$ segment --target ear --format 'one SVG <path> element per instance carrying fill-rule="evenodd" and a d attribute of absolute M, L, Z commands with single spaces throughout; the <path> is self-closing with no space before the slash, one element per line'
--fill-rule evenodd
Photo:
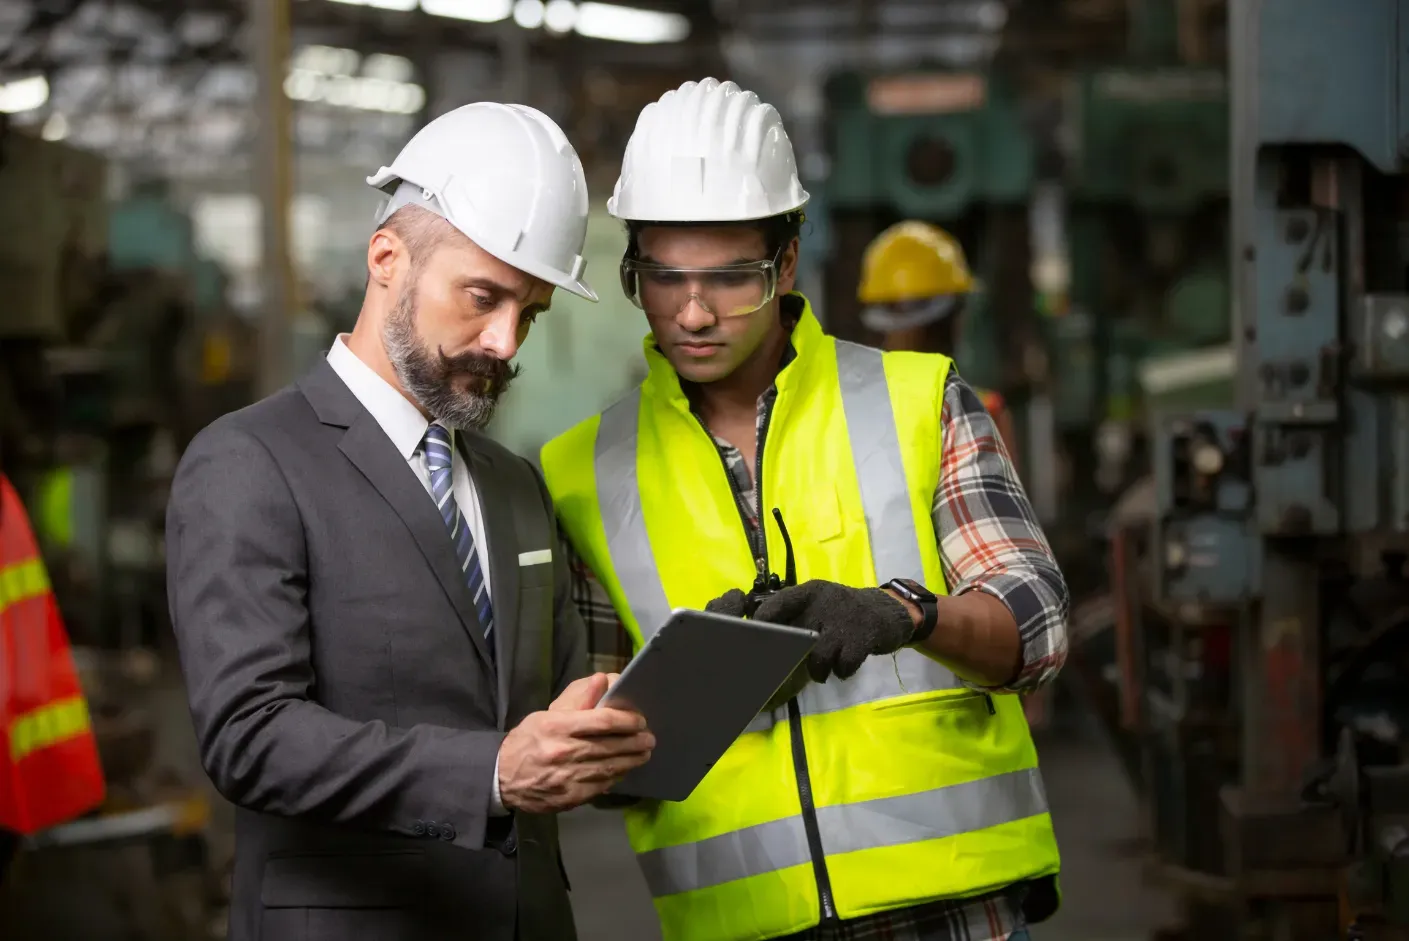
<path fill-rule="evenodd" d="M 800 240 L 795 237 L 791 241 L 780 262 L 779 274 L 777 286 L 777 295 L 783 295 L 789 293 L 794 289 L 796 279 L 800 248 Z"/>
<path fill-rule="evenodd" d="M 404 241 L 392 230 L 384 228 L 374 233 L 369 242 L 367 258 L 369 280 L 383 287 L 389 287 L 399 273 L 409 262 L 409 251 Z"/>

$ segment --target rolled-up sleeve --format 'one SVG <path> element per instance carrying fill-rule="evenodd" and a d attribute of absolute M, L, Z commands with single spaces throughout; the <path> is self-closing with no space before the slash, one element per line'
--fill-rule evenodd
<path fill-rule="evenodd" d="M 1013 682 L 1003 687 L 969 686 L 995 692 L 1026 692 L 1040 687 L 1056 677 L 1066 658 L 1069 596 L 1066 584 L 993 420 L 976 392 L 953 370 L 946 382 L 942 406 L 941 471 L 933 506 L 933 517 L 944 574 L 951 595 L 983 590 L 1003 602 L 1013 614 L 1019 630 L 1023 665 Z"/>

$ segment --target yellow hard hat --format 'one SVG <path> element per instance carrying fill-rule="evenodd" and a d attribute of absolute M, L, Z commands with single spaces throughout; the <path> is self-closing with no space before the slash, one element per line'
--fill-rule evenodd
<path fill-rule="evenodd" d="M 974 281 L 968 268 L 962 247 L 954 237 L 937 226 L 917 221 L 905 221 L 892 226 L 876 237 L 867 248 L 863 257 L 858 299 L 862 304 L 890 304 L 944 295 L 965 294 L 974 289 Z"/>

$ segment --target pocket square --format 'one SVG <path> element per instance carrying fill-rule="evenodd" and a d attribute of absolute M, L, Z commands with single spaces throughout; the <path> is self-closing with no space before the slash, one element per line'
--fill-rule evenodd
<path fill-rule="evenodd" d="M 525 567 L 535 565 L 548 563 L 552 561 L 552 553 L 551 549 L 543 549 L 519 554 L 519 567 Z"/>

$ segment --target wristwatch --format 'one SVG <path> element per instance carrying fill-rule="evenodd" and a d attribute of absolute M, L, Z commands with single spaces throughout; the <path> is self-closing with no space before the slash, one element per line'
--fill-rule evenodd
<path fill-rule="evenodd" d="M 904 578 L 896 578 L 880 587 L 893 591 L 902 598 L 916 605 L 922 612 L 922 622 L 911 637 L 911 643 L 924 642 L 933 631 L 938 621 L 937 596 L 915 580 Z"/>

